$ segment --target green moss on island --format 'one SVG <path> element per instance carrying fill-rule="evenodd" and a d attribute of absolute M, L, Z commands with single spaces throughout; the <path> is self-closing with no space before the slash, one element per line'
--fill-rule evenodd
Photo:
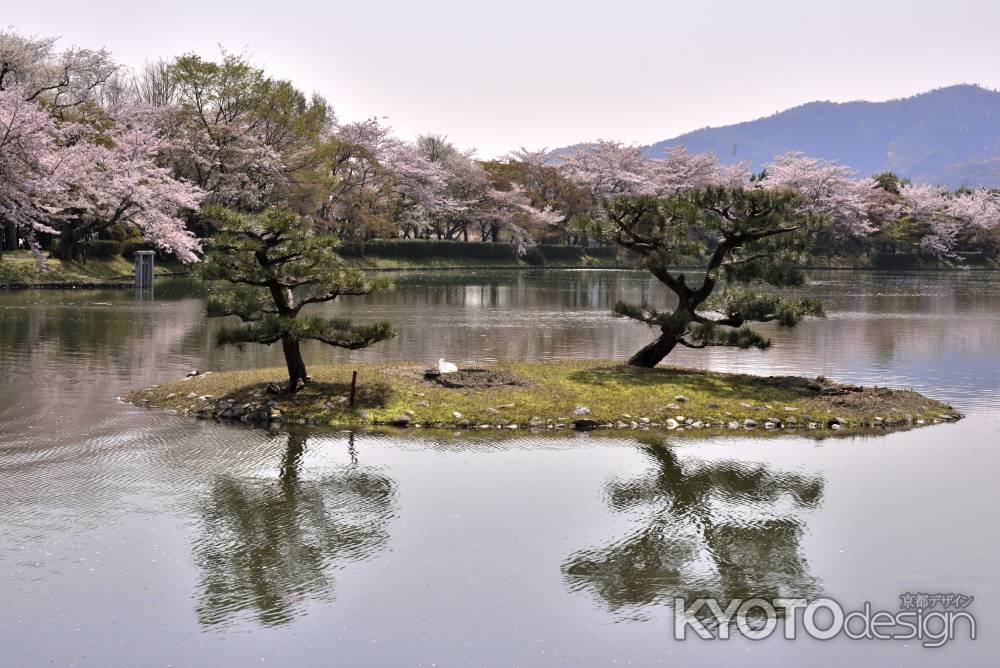
<path fill-rule="evenodd" d="M 638 369 L 606 361 L 567 361 L 559 362 L 498 363 L 484 370 L 426 379 L 423 366 L 411 363 L 343 364 L 311 367 L 312 381 L 296 395 L 268 391 L 269 382 L 281 387 L 285 370 L 278 368 L 225 372 L 211 372 L 129 393 L 124 399 L 136 404 L 206 418 L 355 427 L 379 425 L 449 429 L 663 428 L 677 430 L 820 430 L 853 431 L 876 428 L 901 428 L 957 420 L 962 416 L 950 406 L 908 390 L 841 385 L 822 378 L 770 377 L 720 373 L 669 367 Z M 355 407 L 348 406 L 352 371 L 359 371 Z"/>

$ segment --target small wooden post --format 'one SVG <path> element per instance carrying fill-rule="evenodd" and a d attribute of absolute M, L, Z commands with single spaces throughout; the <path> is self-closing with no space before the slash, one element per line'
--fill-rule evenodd
<path fill-rule="evenodd" d="M 350 389 L 349 403 L 349 407 L 353 408 L 355 404 L 356 387 L 357 377 L 357 370 L 354 370 L 352 374 L 352 379 Z"/>

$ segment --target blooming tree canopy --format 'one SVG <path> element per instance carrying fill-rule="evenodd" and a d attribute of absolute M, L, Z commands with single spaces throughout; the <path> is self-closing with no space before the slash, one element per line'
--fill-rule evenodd
<path fill-rule="evenodd" d="M 128 122 L 108 121 L 110 127 L 103 131 L 82 123 L 60 123 L 35 102 L 27 100 L 22 88 L 14 87 L 0 93 L 0 217 L 22 228 L 34 246 L 37 232 L 56 235 L 64 257 L 72 254 L 75 242 L 117 223 L 140 230 L 147 238 L 186 261 L 193 261 L 199 248 L 197 241 L 186 229 L 180 212 L 198 207 L 204 193 L 197 187 L 174 178 L 170 170 L 157 164 L 158 158 L 169 143 L 149 121 L 157 115 L 134 110 Z"/>
<path fill-rule="evenodd" d="M 71 47 L 59 52 L 55 47 L 56 39 L 51 37 L 26 37 L 12 31 L 0 31 L 0 91 L 17 88 L 27 101 L 47 101 L 58 110 L 79 105 L 91 98 L 94 92 L 108 81 L 118 68 L 106 50 L 94 50 Z"/>
<path fill-rule="evenodd" d="M 630 194 L 628 195 L 652 194 L 655 189 L 650 173 L 651 169 L 650 162 L 642 153 L 640 147 L 607 140 L 597 140 L 578 149 L 563 157 L 564 169 L 576 181 L 587 189 L 595 203 L 612 196 Z"/>
<path fill-rule="evenodd" d="M 115 224 L 120 224 L 140 230 L 145 237 L 159 246 L 174 253 L 182 262 L 196 261 L 200 246 L 180 216 L 184 210 L 197 210 L 205 193 L 193 184 L 174 178 L 170 169 L 159 165 L 156 160 L 169 146 L 169 142 L 157 133 L 155 127 L 143 122 L 144 114 L 136 114 L 129 125 L 116 125 L 101 135 L 87 126 L 75 125 L 61 130 L 67 145 L 61 149 L 58 164 L 48 177 L 56 185 L 45 205 L 60 236 L 59 248 L 70 254 L 74 241 Z"/>
<path fill-rule="evenodd" d="M 161 75 L 155 69 L 144 78 L 144 90 L 154 97 L 161 95 L 165 85 L 176 98 L 176 126 L 168 156 L 171 165 L 178 176 L 194 183 L 209 193 L 208 202 L 244 211 L 259 211 L 274 205 L 301 208 L 300 198 L 316 180 L 323 179 L 315 171 L 322 163 L 321 151 L 332 130 L 332 113 L 326 101 L 317 95 L 309 99 L 289 82 L 270 78 L 240 55 L 225 54 L 218 64 L 191 54 L 177 58 Z M 152 80 L 158 76 L 169 78 L 167 82 Z"/>
<path fill-rule="evenodd" d="M 33 102 L 26 101 L 23 89 L 14 87 L 0 91 L 0 218 L 16 225 L 29 232 L 56 232 L 53 228 L 45 223 L 46 215 L 40 204 L 54 196 L 56 188 L 50 176 L 59 166 L 59 143 L 60 133 L 51 115 Z"/>
<path fill-rule="evenodd" d="M 766 166 L 763 177 L 758 183 L 766 188 L 791 190 L 798 194 L 803 212 L 822 216 L 848 235 L 866 235 L 873 231 L 871 217 L 879 202 L 874 179 L 858 179 L 854 171 L 835 162 L 811 158 L 799 152 L 793 152 L 778 156 Z"/>
<path fill-rule="evenodd" d="M 898 213 L 908 217 L 927 227 L 928 233 L 920 240 L 924 251 L 942 257 L 953 256 L 956 243 L 961 233 L 967 230 L 988 230 L 1000 228 L 1000 195 L 983 188 L 951 194 L 942 188 L 924 184 L 913 184 L 903 183 L 899 189 Z"/>
<path fill-rule="evenodd" d="M 339 221 L 343 237 L 375 229 L 379 224 L 388 222 L 408 238 L 453 238 L 458 235 L 467 236 L 468 225 L 479 225 L 481 239 L 497 241 L 503 232 L 522 250 L 531 241 L 524 225 L 549 225 L 563 218 L 549 207 L 535 207 L 515 183 L 500 187 L 470 152 L 459 151 L 443 137 L 426 136 L 413 143 L 400 140 L 377 118 L 364 121 L 338 126 L 335 136 L 338 145 L 332 165 L 333 183 L 328 205 L 330 217 Z"/>

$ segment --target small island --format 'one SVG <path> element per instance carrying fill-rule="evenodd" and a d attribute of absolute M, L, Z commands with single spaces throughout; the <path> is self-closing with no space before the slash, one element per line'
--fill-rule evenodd
<path fill-rule="evenodd" d="M 824 378 L 740 375 L 662 366 L 648 370 L 610 361 L 585 361 L 498 363 L 485 368 L 460 368 L 458 372 L 441 374 L 414 363 L 340 364 L 313 367 L 310 382 L 297 392 L 288 394 L 281 386 L 284 368 L 202 373 L 130 393 L 124 399 L 135 404 L 202 418 L 262 424 L 306 424 L 345 428 L 380 426 L 434 429 L 554 430 L 659 429 L 682 431 L 720 430 L 736 434 L 785 431 L 854 433 L 874 429 L 899 429 L 958 420 L 963 416 L 948 405 L 912 391 L 838 384 Z M 350 404 L 352 372 L 358 371 L 353 408 Z"/>

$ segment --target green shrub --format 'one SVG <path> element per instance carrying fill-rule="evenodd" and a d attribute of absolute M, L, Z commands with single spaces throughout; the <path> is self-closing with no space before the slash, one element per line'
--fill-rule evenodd
<path fill-rule="evenodd" d="M 357 257 L 372 256 L 413 259 L 434 257 L 449 258 L 496 259 L 516 261 L 516 250 L 513 245 L 504 243 L 451 241 L 441 240 L 423 240 L 378 239 L 365 242 L 346 241 L 341 244 L 337 252 L 343 257 Z"/>
<path fill-rule="evenodd" d="M 540 244 L 538 247 L 547 261 L 579 261 L 586 257 L 608 259 L 614 259 L 617 255 L 617 248 L 612 246 L 592 247 L 565 245 Z"/>
<path fill-rule="evenodd" d="M 991 258 L 991 254 L 986 251 L 977 251 L 973 252 L 962 252 L 956 253 L 964 263 L 973 264 L 982 264 L 988 262 Z"/>
<path fill-rule="evenodd" d="M 618 257 L 618 247 L 614 246 L 600 246 L 598 247 L 590 247 L 585 249 L 585 254 L 590 257 L 595 258 L 610 259 L 614 259 Z"/>
<path fill-rule="evenodd" d="M 895 253 L 882 252 L 873 254 L 872 263 L 875 268 L 882 269 L 898 270 L 914 268 L 919 265 L 920 259 L 918 255 L 911 253 Z"/>
<path fill-rule="evenodd" d="M 409 259 L 432 258 L 463 258 L 517 261 L 516 247 L 507 243 L 443 240 L 376 239 L 367 241 L 343 241 L 336 252 L 343 257 L 358 258 L 365 256 Z M 609 259 L 617 258 L 617 248 L 610 246 L 587 248 L 579 246 L 539 244 L 531 257 L 522 258 L 526 263 L 542 265 L 547 261 L 558 262 L 574 262 L 586 257 Z"/>
<path fill-rule="evenodd" d="M 140 238 L 140 235 L 134 233 L 134 231 L 127 228 L 120 223 L 116 223 L 105 230 L 105 235 L 111 239 L 119 242 L 123 242 L 131 238 Z"/>
<path fill-rule="evenodd" d="M 143 238 L 131 239 L 121 244 L 121 252 L 122 256 L 131 261 L 135 258 L 136 251 L 156 251 L 158 257 L 162 258 L 162 254 L 157 246 L 153 243 Z"/>
<path fill-rule="evenodd" d="M 533 246 L 525 249 L 524 253 L 521 258 L 525 263 L 535 266 L 544 266 L 546 261 L 546 257 L 542 252 L 538 246 Z"/>
<path fill-rule="evenodd" d="M 86 242 L 85 247 L 86 256 L 90 258 L 101 259 L 106 259 L 118 256 L 122 251 L 122 245 L 118 240 L 94 240 Z"/>
<path fill-rule="evenodd" d="M 547 261 L 579 261 L 584 255 L 584 248 L 580 246 L 543 244 L 537 247 Z"/>

